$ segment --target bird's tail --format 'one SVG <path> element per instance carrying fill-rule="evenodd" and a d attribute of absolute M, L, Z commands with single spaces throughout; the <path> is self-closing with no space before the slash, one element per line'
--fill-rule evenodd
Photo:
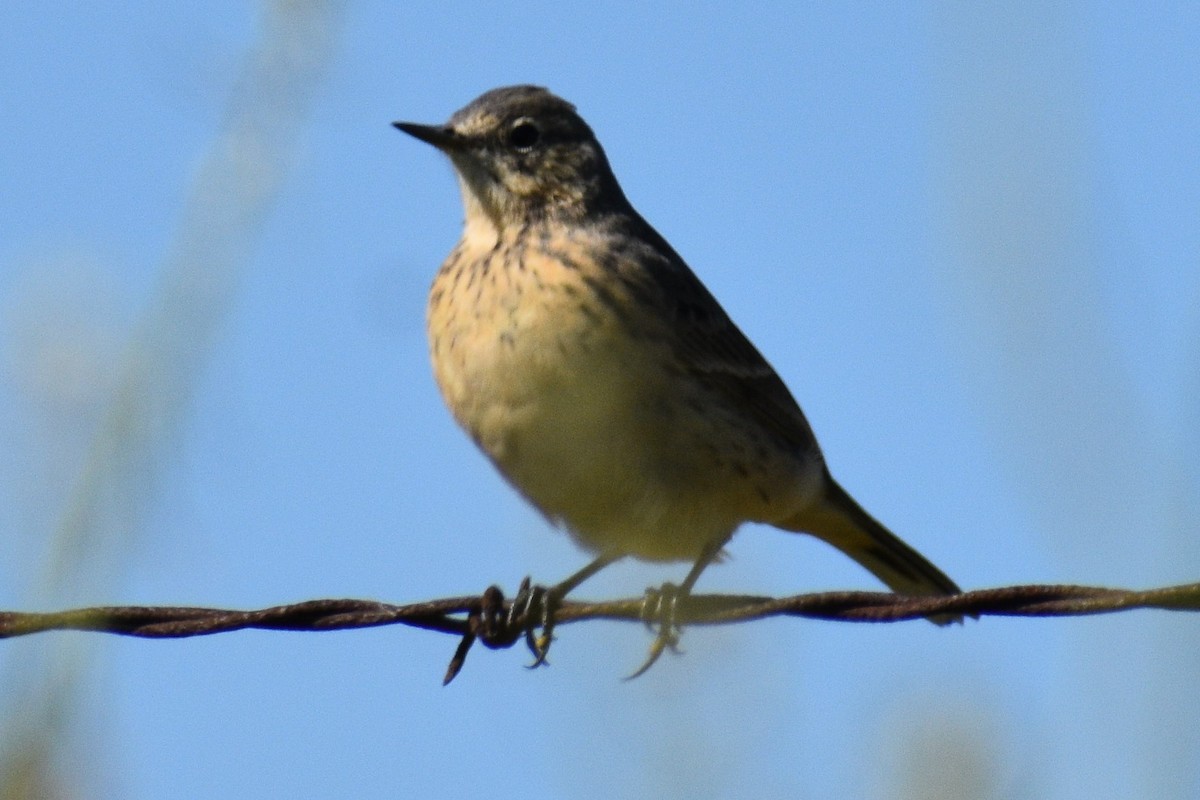
<path fill-rule="evenodd" d="M 872 573 L 896 593 L 905 595 L 934 596 L 958 594 L 962 591 L 949 577 L 871 516 L 831 478 L 827 478 L 827 490 L 817 504 L 789 519 L 774 524 L 786 530 L 809 533 L 831 544 L 848 555 Z M 938 615 L 929 619 L 939 625 L 961 621 L 960 615 Z"/>

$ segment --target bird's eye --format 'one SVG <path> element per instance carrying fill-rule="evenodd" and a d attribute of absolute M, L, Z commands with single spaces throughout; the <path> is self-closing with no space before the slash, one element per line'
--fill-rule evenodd
<path fill-rule="evenodd" d="M 520 120 L 509 130 L 508 141 L 510 145 L 519 150 L 527 150 L 533 147 L 537 143 L 540 138 L 540 131 L 533 123 L 528 120 Z"/>

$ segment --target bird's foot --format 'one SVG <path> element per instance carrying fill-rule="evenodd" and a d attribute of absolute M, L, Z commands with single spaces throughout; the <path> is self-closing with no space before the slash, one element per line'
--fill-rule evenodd
<path fill-rule="evenodd" d="M 688 592 L 671 583 L 665 583 L 659 588 L 650 587 L 646 591 L 642 606 L 642 619 L 648 628 L 653 629 L 657 628 L 657 634 L 642 665 L 623 680 L 629 681 L 641 676 L 651 668 L 668 649 L 675 653 L 681 652 L 678 647 L 680 627 L 677 622 L 677 605 L 681 596 L 686 596 Z"/>

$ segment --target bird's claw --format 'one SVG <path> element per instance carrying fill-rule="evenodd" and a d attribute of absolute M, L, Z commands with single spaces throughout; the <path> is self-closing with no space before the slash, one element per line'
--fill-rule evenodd
<path fill-rule="evenodd" d="M 631 674 L 623 679 L 629 681 L 639 677 L 650 669 L 667 649 L 675 653 L 679 653 L 679 627 L 676 616 L 678 601 L 683 592 L 674 584 L 666 583 L 658 589 L 652 587 L 647 589 L 642 606 L 642 620 L 650 630 L 657 628 L 657 633 L 644 662 Z"/>
<path fill-rule="evenodd" d="M 541 586 L 526 586 L 528 579 L 522 585 L 522 590 L 527 590 L 525 597 L 519 592 L 517 597 L 523 599 L 519 612 L 515 599 L 511 610 L 523 623 L 525 641 L 535 660 L 526 667 L 530 669 L 549 665 L 547 658 L 553 638 L 556 612 L 562 599 L 553 588 L 549 589 Z M 539 617 L 538 624 L 532 624 L 531 619 L 535 616 Z"/>

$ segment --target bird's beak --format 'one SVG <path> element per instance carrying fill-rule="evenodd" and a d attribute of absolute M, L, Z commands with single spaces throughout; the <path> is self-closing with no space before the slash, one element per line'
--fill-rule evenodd
<path fill-rule="evenodd" d="M 434 126 L 405 122 L 393 122 L 394 127 L 443 151 L 449 151 L 461 148 L 462 144 L 462 137 L 451 128 L 447 126 Z"/>

